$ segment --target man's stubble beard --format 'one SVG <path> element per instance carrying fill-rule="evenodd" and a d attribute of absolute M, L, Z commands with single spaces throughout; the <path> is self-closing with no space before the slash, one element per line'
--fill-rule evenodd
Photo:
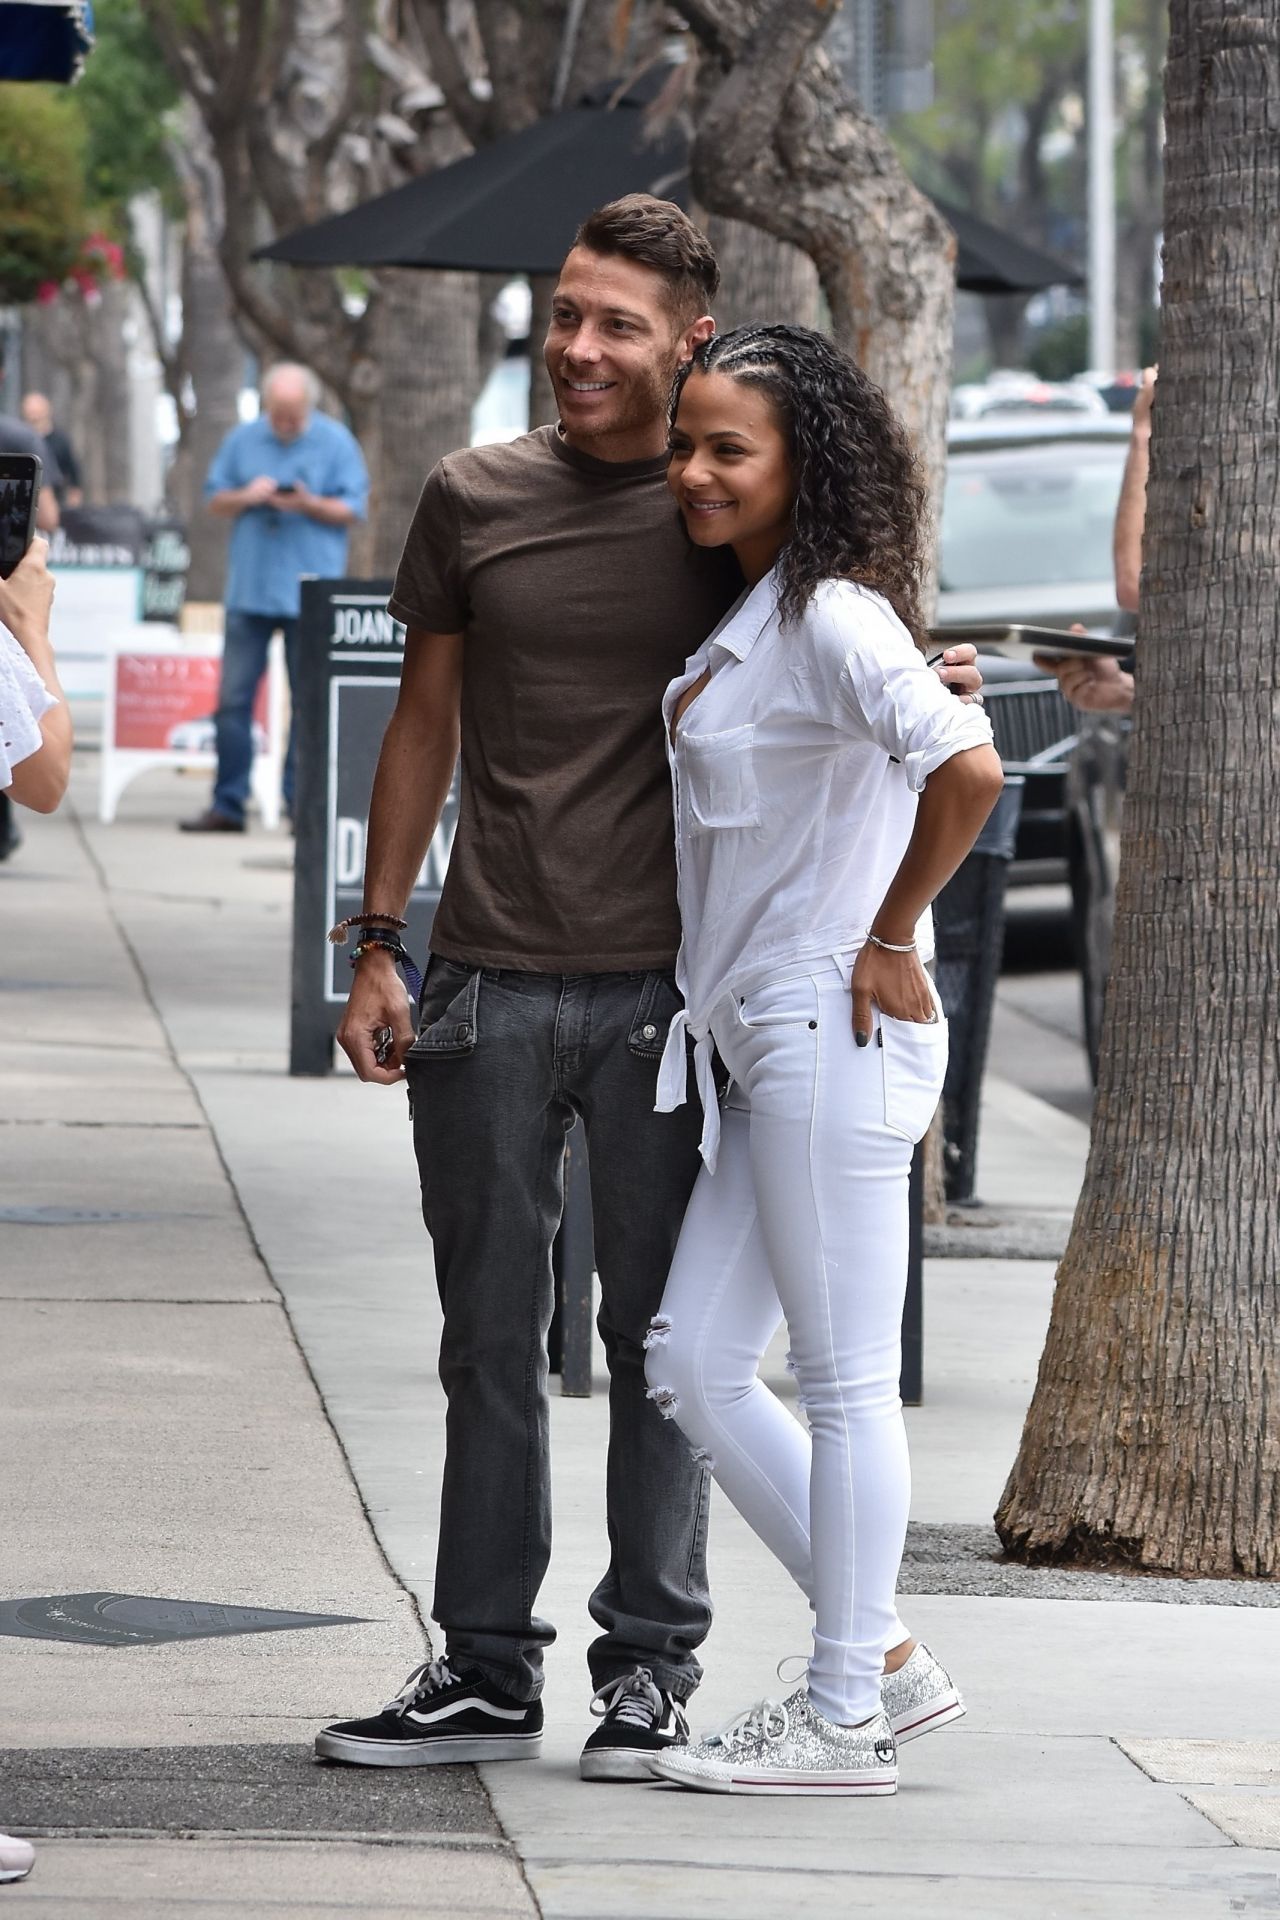
<path fill-rule="evenodd" d="M 640 432 L 666 422 L 670 393 L 679 362 L 679 351 L 673 346 L 668 362 L 631 377 L 629 391 L 622 400 L 620 411 L 598 425 L 574 426 L 572 430 L 576 438 L 606 440 L 621 435 Z"/>

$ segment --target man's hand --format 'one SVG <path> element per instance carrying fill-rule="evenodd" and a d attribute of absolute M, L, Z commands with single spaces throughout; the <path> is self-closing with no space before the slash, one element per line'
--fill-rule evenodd
<path fill-rule="evenodd" d="M 261 475 L 255 478 L 242 489 L 242 497 L 246 508 L 268 503 L 276 504 L 274 497 L 277 491 L 277 482 L 273 476 Z"/>
<path fill-rule="evenodd" d="M 1133 675 L 1124 671 L 1114 657 L 1090 655 L 1051 656 L 1037 653 L 1032 656 L 1036 664 L 1056 677 L 1064 697 L 1075 707 L 1084 712 L 1111 712 L 1128 713 L 1133 705 L 1135 684 Z"/>
<path fill-rule="evenodd" d="M 405 1078 L 402 1061 L 414 1037 L 409 999 L 389 953 L 382 951 L 367 954 L 357 963 L 347 1005 L 336 1036 L 361 1080 L 390 1086 Z M 382 1065 L 375 1056 L 376 1035 L 380 1028 L 390 1028 L 393 1040 Z"/>
<path fill-rule="evenodd" d="M 38 534 L 33 539 L 27 551 L 7 580 L 0 579 L 0 619 L 25 649 L 30 637 L 45 638 L 48 633 L 50 614 L 55 588 L 55 580 L 47 565 L 49 544 Z"/>
<path fill-rule="evenodd" d="M 302 482 L 296 482 L 286 491 L 277 489 L 270 503 L 282 512 L 307 514 L 311 509 L 317 498 Z"/>
<path fill-rule="evenodd" d="M 983 683 L 981 671 L 977 664 L 977 650 L 971 643 L 963 643 L 947 649 L 943 654 L 942 663 L 935 670 L 942 681 L 961 701 L 970 702 L 980 691 Z"/>

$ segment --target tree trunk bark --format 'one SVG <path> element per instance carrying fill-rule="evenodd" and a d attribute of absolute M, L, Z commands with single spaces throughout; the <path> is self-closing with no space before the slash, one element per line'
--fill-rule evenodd
<path fill-rule="evenodd" d="M 230 522 L 207 512 L 202 491 L 211 462 L 225 435 L 238 423 L 238 399 L 246 374 L 247 351 L 235 327 L 231 303 L 218 252 L 221 227 L 219 177 L 196 113 L 187 105 L 184 147 L 185 164 L 183 182 L 187 211 L 182 254 L 182 335 L 180 363 L 189 380 L 195 410 L 188 415 L 180 404 L 181 437 L 169 479 L 169 494 L 175 509 L 187 524 L 191 558 L 186 597 L 193 602 L 220 600 L 224 588 Z"/>
<path fill-rule="evenodd" d="M 101 474 L 99 498 L 108 503 L 132 503 L 136 497 L 131 446 L 130 389 L 126 327 L 135 321 L 130 312 L 132 290 L 127 282 L 109 282 L 103 288 L 99 299 L 85 314 L 85 330 L 92 366 L 93 408 L 100 448 Z"/>
<path fill-rule="evenodd" d="M 371 441 L 363 447 L 373 480 L 366 537 L 353 542 L 353 552 L 363 556 L 374 575 L 394 572 L 425 477 L 440 457 L 470 443 L 471 408 L 479 383 L 479 282 L 475 274 L 387 270 L 379 273 L 379 312 L 376 324 L 376 356 L 382 380 L 372 414 Z"/>
<path fill-rule="evenodd" d="M 1155 408 L 1140 646 L 1149 669 L 1140 676 L 1128 777 L 1113 961 L 1102 1034 L 1100 1082 L 1086 1180 L 1058 1278 L 1048 1338 L 1017 1458 L 995 1518 L 1004 1545 L 1021 1558 L 1119 1563 L 1186 1574 L 1273 1576 L 1280 1572 L 1280 1088 L 1275 1037 L 1280 1029 L 1280 516 L 1276 375 L 1280 360 L 1280 251 L 1275 240 L 1280 174 L 1273 105 L 1280 91 L 1280 20 L 1274 0 L 1243 14 L 1231 0 L 1172 0 L 1167 89 L 1165 264 L 1161 373 Z"/>
<path fill-rule="evenodd" d="M 914 439 L 925 485 L 936 495 L 944 468 L 953 322 L 955 238 L 942 216 L 909 179 L 884 131 L 854 103 L 817 43 L 830 15 L 820 0 L 797 6 L 794 0 L 680 0 L 680 9 L 703 48 L 691 175 L 698 200 L 716 213 L 759 227 L 806 253 L 815 265 L 828 303 L 832 336 L 883 390 Z"/>
<path fill-rule="evenodd" d="M 715 307 L 716 322 L 721 332 L 749 323 L 785 322 L 814 328 L 819 324 L 820 290 L 817 270 L 808 255 L 755 226 L 711 214 L 704 224 L 720 265 L 721 284 Z"/>

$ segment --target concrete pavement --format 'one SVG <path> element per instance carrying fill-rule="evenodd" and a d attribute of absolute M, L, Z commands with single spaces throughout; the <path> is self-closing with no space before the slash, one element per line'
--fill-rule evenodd
<path fill-rule="evenodd" d="M 1209 1605 L 1167 1583 L 1104 1582 L 1000 1568 L 984 1533 L 1015 1447 L 1049 1308 L 1052 1263 L 974 1257 L 927 1266 L 926 1404 L 909 1415 L 916 1489 L 903 1612 L 955 1671 L 971 1711 L 955 1729 L 905 1748 L 896 1800 L 809 1805 L 582 1786 L 575 1765 L 587 1722 L 586 1598 L 602 1566 L 604 1397 L 553 1403 L 557 1548 L 542 1606 L 561 1630 L 548 1664 L 546 1757 L 539 1765 L 417 1771 L 393 1778 L 310 1767 L 308 1735 L 324 1717 L 368 1710 L 393 1691 L 424 1645 L 412 1602 L 428 1603 L 443 1416 L 433 1360 L 438 1325 L 401 1092 L 286 1077 L 291 843 L 279 836 L 181 841 L 171 823 L 191 806 L 191 789 L 166 774 L 135 786 L 113 828 L 40 820 L 0 884 L 3 1207 L 23 1207 L 32 1223 L 0 1222 L 0 1309 L 4 1314 L 5 1598 L 99 1589 L 363 1616 L 361 1625 L 105 1649 L 0 1637 L 0 1824 L 76 1832 L 41 1842 L 37 1873 L 0 1897 L 56 1914 L 317 1912 L 662 1917 L 873 1912 L 890 1899 L 909 1915 L 1187 1916 L 1280 1912 L 1273 1791 L 1267 1775 L 1275 1591 L 1216 1590 Z M 711 1532 L 717 1614 L 695 1720 L 711 1724 L 772 1689 L 775 1661 L 807 1644 L 805 1607 L 723 1501 Z M 1088 1144 L 1080 1122 L 1007 1082 L 990 1085 L 978 1189 L 994 1208 L 1068 1218 Z M 1023 978 L 1002 1020 L 1034 1021 L 1034 994 Z M 58 1209 L 123 1217 L 56 1224 Z"/>

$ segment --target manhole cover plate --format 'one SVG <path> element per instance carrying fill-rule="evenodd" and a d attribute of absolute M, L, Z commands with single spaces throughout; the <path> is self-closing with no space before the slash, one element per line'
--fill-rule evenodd
<path fill-rule="evenodd" d="M 179 1640 L 359 1623 L 362 1617 L 294 1612 L 104 1592 L 47 1596 L 0 1601 L 0 1635 L 106 1646 L 148 1645 Z"/>

